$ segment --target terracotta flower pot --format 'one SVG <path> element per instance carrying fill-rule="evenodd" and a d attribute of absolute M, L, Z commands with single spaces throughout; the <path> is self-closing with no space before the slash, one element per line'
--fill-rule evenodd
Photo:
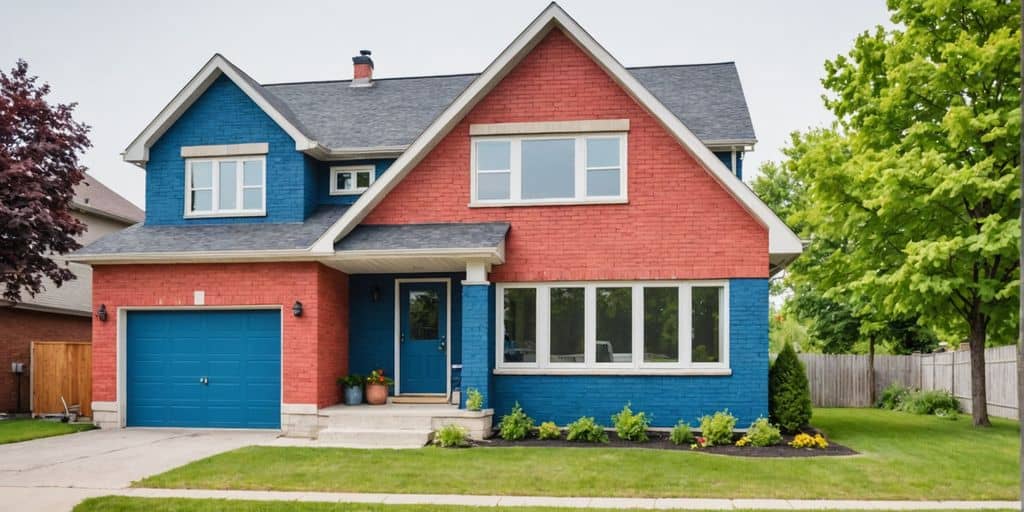
<path fill-rule="evenodd" d="M 382 405 L 387 402 L 388 392 L 388 386 L 383 384 L 367 384 L 365 387 L 366 400 L 369 405 Z"/>

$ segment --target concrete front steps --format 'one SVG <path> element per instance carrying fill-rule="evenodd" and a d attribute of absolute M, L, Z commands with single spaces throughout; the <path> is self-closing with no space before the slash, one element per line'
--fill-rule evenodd
<path fill-rule="evenodd" d="M 389 403 L 381 406 L 360 405 L 356 406 L 336 405 L 319 410 L 319 432 L 317 445 L 354 448 L 419 448 L 429 443 L 433 437 L 433 432 L 451 423 L 464 426 L 472 439 L 483 439 L 491 433 L 493 410 L 469 411 L 445 404 L 403 404 Z"/>

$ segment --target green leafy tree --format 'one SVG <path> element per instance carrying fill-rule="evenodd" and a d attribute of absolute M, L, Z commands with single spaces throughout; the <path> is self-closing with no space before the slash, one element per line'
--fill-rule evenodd
<path fill-rule="evenodd" d="M 808 381 L 804 367 L 792 346 L 787 344 L 783 348 L 772 365 L 769 372 L 769 410 L 771 421 L 780 426 L 785 432 L 794 432 L 808 424 L 812 414 L 812 407 Z"/>
<path fill-rule="evenodd" d="M 877 28 L 858 37 L 850 52 L 826 63 L 825 104 L 836 116 L 835 125 L 794 137 L 786 167 L 805 186 L 804 207 L 790 216 L 812 240 L 809 251 L 791 267 L 796 294 L 800 283 L 813 281 L 827 299 L 843 302 L 861 322 L 860 333 L 870 337 L 884 331 L 886 320 L 909 320 L 930 330 L 970 341 L 973 424 L 988 425 L 984 371 L 986 342 L 1009 343 L 1017 333 L 1020 225 L 1020 0 L 980 2 L 961 0 L 889 0 L 895 30 Z"/>

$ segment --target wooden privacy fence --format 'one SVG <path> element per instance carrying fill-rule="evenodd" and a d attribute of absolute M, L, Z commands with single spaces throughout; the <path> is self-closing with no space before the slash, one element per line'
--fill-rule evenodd
<path fill-rule="evenodd" d="M 947 390 L 958 398 L 964 411 L 970 411 L 971 402 L 970 353 L 965 351 L 939 353 L 898 356 L 876 355 L 874 369 L 876 398 L 891 383 L 899 383 L 907 387 L 925 390 Z M 854 355 L 800 354 L 799 358 L 805 364 L 811 389 L 812 402 L 819 407 L 871 407 L 869 383 L 869 359 L 867 355 Z M 1017 419 L 1017 392 L 1016 347 L 1012 345 L 986 349 L 986 387 L 989 415 Z"/>
<path fill-rule="evenodd" d="M 80 404 L 82 416 L 91 416 L 91 344 L 87 342 L 68 342 L 38 341 L 31 344 L 31 407 L 33 415 L 38 415 L 65 412 L 60 398 L 63 396 L 68 405 Z"/>

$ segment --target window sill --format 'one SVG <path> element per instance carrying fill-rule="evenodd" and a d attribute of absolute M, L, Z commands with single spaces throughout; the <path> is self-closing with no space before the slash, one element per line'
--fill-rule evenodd
<path fill-rule="evenodd" d="M 266 211 L 260 211 L 258 212 L 221 212 L 199 213 L 188 213 L 184 215 L 184 219 L 218 218 L 247 217 L 266 217 Z"/>
<path fill-rule="evenodd" d="M 473 201 L 468 204 L 468 207 L 473 208 L 507 207 L 553 206 L 603 205 L 616 204 L 628 204 L 628 198 L 607 198 L 605 199 L 587 199 L 583 200 L 563 199 L 535 201 Z"/>
<path fill-rule="evenodd" d="M 359 195 L 367 191 L 369 188 L 362 188 L 362 189 L 342 191 L 338 190 L 339 191 L 332 191 L 328 194 L 331 196 L 346 196 Z"/>
<path fill-rule="evenodd" d="M 731 376 L 733 371 L 729 368 L 590 368 L 569 369 L 562 368 L 494 368 L 493 375 L 541 375 L 564 376 L 583 376 L 587 375 L 610 376 Z"/>

